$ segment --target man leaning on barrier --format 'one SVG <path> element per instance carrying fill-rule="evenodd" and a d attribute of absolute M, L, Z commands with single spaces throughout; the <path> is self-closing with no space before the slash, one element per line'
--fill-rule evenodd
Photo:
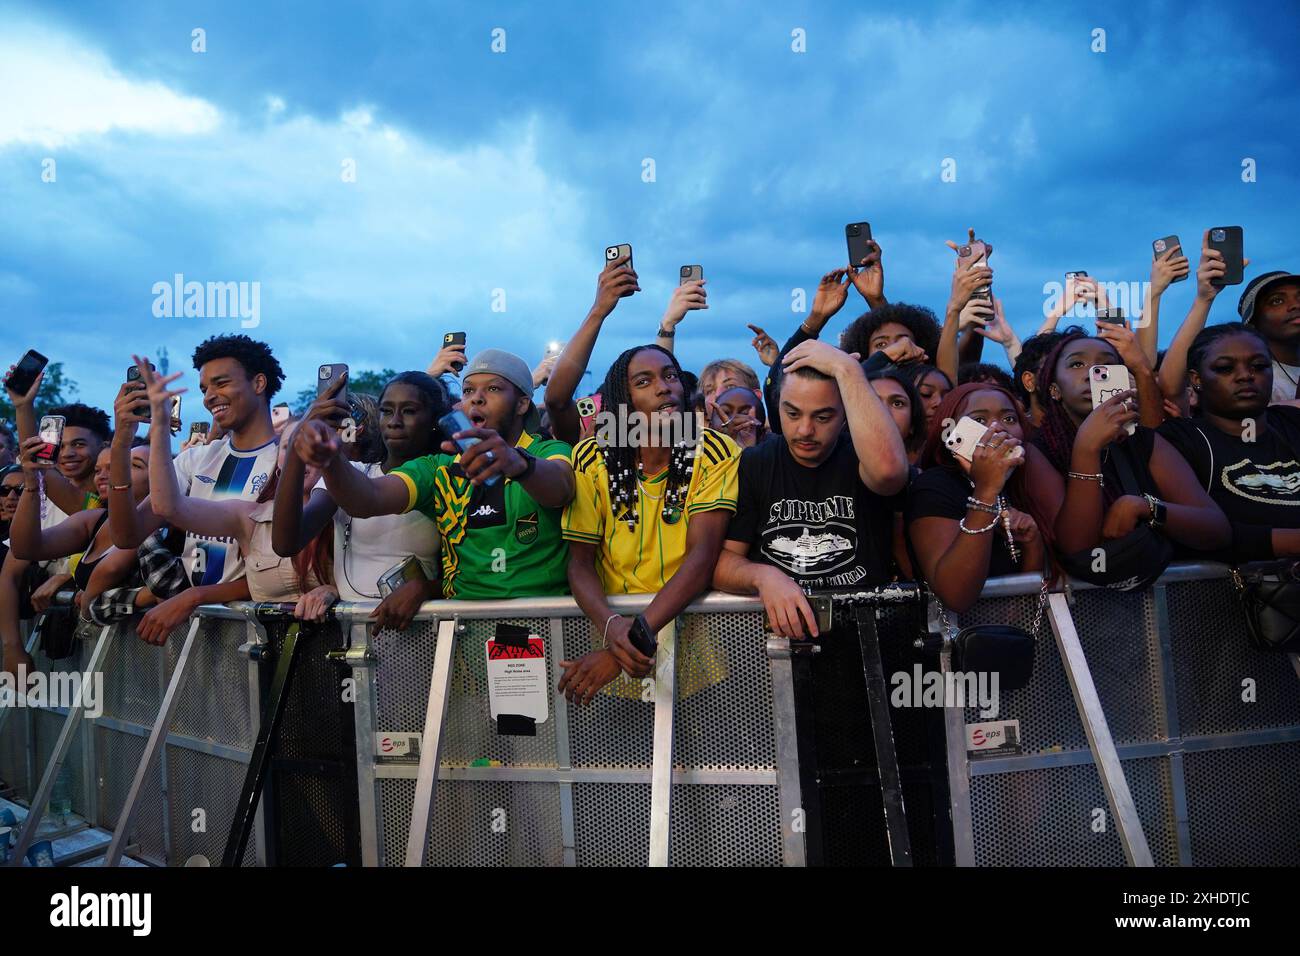
<path fill-rule="evenodd" d="M 654 667 L 653 635 L 676 618 L 709 584 L 735 501 L 739 448 L 731 438 L 710 429 L 690 430 L 697 420 L 688 407 L 681 369 L 673 356 L 658 346 L 642 346 L 625 351 L 609 370 L 602 389 L 606 400 L 597 436 L 580 442 L 573 450 L 577 492 L 565 515 L 563 533 L 571 548 L 568 577 L 574 596 L 604 645 L 574 660 L 560 662 L 565 671 L 559 685 L 570 701 L 586 703 L 623 671 L 634 677 L 646 678 Z M 682 696 L 721 678 L 725 668 L 708 642 L 696 642 L 691 650 L 697 657 L 683 665 Z M 656 594 L 642 616 L 631 618 L 612 612 L 605 595 L 620 593 Z"/>
<path fill-rule="evenodd" d="M 402 464 L 387 475 L 371 478 L 351 466 L 343 456 L 340 434 L 322 420 L 306 420 L 296 431 L 293 448 L 305 462 L 322 468 L 327 488 L 340 507 L 355 519 L 419 510 L 437 523 L 442 539 L 443 594 L 448 599 L 487 600 L 565 593 L 567 550 L 560 534 L 560 510 L 574 498 L 574 481 L 567 443 L 538 437 L 539 417 L 532 400 L 532 373 L 525 361 L 502 350 L 488 349 L 476 356 L 464 370 L 461 407 L 473 427 L 452 437 L 479 441 L 458 455 L 452 441 L 443 442 L 444 454 L 429 454 Z"/>
<path fill-rule="evenodd" d="M 802 588 L 873 587 L 889 580 L 894 497 L 905 489 L 909 466 L 901 435 L 854 356 L 820 341 L 805 341 L 786 354 L 776 402 L 782 432 L 743 453 L 740 463 L 739 501 L 712 579 L 716 588 L 735 593 L 760 595 L 774 632 L 789 637 L 819 636 L 817 621 Z"/>

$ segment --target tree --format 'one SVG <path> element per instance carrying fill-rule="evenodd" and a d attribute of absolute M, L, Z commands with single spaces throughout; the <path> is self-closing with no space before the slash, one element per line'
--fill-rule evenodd
<path fill-rule="evenodd" d="M 35 413 L 38 418 L 54 407 L 77 401 L 79 389 L 76 383 L 64 375 L 62 362 L 53 362 L 46 366 L 43 380 L 35 402 Z M 0 390 L 0 418 L 11 423 L 15 421 L 15 410 L 6 393 Z"/>
<path fill-rule="evenodd" d="M 349 392 L 366 393 L 378 398 L 383 388 L 397 373 L 392 369 L 386 368 L 380 371 L 367 371 L 349 370 L 347 388 Z M 316 398 L 316 389 L 312 387 L 300 391 L 291 403 L 293 413 L 299 416 L 305 413 Z"/>

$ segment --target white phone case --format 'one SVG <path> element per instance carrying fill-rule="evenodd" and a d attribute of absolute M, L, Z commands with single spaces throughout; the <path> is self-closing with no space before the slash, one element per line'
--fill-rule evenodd
<path fill-rule="evenodd" d="M 1129 371 L 1125 365 L 1104 365 L 1090 367 L 1089 376 L 1094 408 L 1121 392 L 1131 390 L 1133 386 Z M 1136 422 L 1126 426 L 1127 433 L 1132 436 L 1136 430 Z"/>
<path fill-rule="evenodd" d="M 988 426 L 983 425 L 969 417 L 963 417 L 953 428 L 945 440 L 945 444 L 952 454 L 971 463 L 976 445 L 988 430 Z"/>

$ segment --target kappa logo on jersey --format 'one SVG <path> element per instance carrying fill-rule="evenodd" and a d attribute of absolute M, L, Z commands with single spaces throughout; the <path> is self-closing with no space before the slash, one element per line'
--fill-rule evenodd
<path fill-rule="evenodd" d="M 470 517 L 488 517 L 497 515 L 499 513 L 491 505 L 485 504 L 470 513 Z"/>

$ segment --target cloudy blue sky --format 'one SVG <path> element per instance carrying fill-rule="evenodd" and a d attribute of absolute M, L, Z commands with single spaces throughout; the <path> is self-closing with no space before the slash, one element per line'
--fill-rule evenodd
<path fill-rule="evenodd" d="M 703 263 L 712 307 L 682 324 L 678 349 L 689 368 L 726 354 L 753 360 L 745 323 L 756 322 L 780 338 L 797 324 L 790 293 L 845 261 L 843 224 L 868 219 L 884 248 L 888 297 L 943 308 L 953 261 L 943 242 L 971 226 L 995 244 L 995 285 L 1022 337 L 1035 330 L 1045 286 L 1071 268 L 1125 283 L 1148 278 L 1151 239 L 1176 232 L 1192 245 L 1208 225 L 1242 224 L 1255 271 L 1300 266 L 1293 230 L 1297 201 L 1297 7 L 1293 4 L 1152 3 L 1137 11 L 1131 4 L 624 4 L 366 3 L 223 2 L 0 4 L 0 292 L 10 362 L 31 346 L 64 363 L 86 399 L 108 406 L 133 350 L 167 348 L 176 369 L 204 335 L 238 330 L 238 319 L 153 316 L 153 285 L 181 272 L 187 280 L 260 282 L 260 336 L 275 347 L 297 392 L 322 362 L 344 361 L 356 368 L 423 367 L 447 330 L 468 330 L 472 349 L 498 345 L 536 359 L 550 338 L 565 339 L 589 308 L 605 244 L 632 242 L 643 291 L 610 318 L 592 366 L 601 373 L 618 350 L 651 337 L 682 263 Z M 1161 342 L 1190 305 L 1191 281 L 1167 294 Z M 1213 318 L 1232 316 L 1237 294 L 1226 293 Z M 1257 182 L 1241 181 L 1245 157 L 1257 161 Z M 193 29 L 206 30 L 206 53 L 192 52 Z M 506 290 L 506 312 L 492 312 L 493 289 Z M 956 182 L 940 180 L 945 158 L 956 161 Z M 492 52 L 493 29 L 505 30 L 505 53 Z M 642 181 L 643 159 L 655 160 L 655 182 Z M 43 182 L 44 160 L 55 160 L 56 181 Z M 1093 52 L 1095 29 L 1105 30 L 1105 52 Z M 806 37 L 806 53 L 792 51 L 794 30 Z M 355 162 L 355 183 L 342 177 L 344 161 Z"/>

